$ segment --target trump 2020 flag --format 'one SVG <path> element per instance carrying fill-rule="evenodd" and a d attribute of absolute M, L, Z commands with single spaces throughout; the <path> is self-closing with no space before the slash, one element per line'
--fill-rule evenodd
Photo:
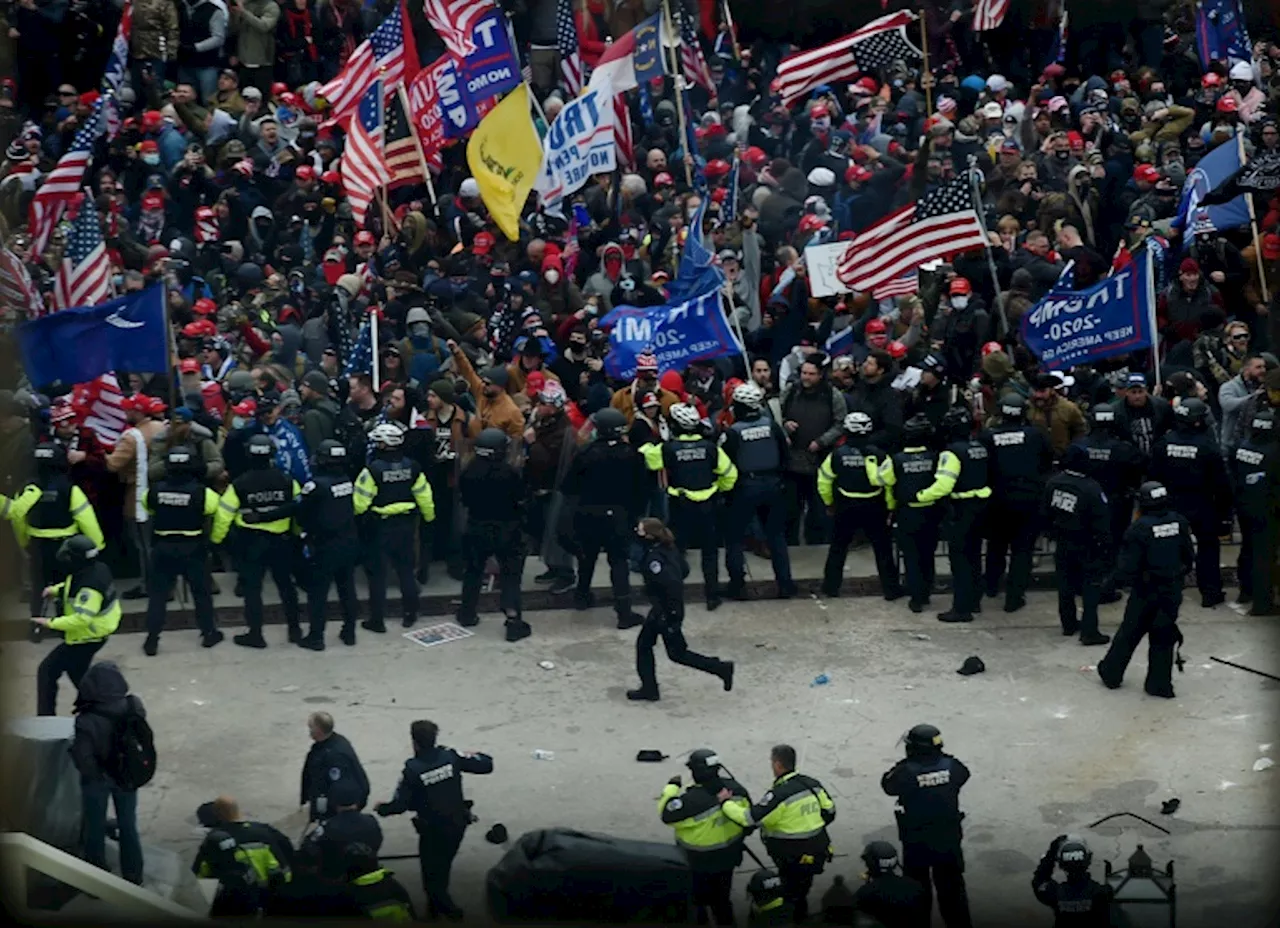
<path fill-rule="evenodd" d="M 1205 198 L 1240 171 L 1243 165 L 1238 141 L 1233 139 L 1220 144 L 1206 155 L 1187 173 L 1178 214 L 1175 223 L 1179 228 L 1185 228 L 1187 216 L 1194 211 Z"/>
<path fill-rule="evenodd" d="M 660 371 L 682 370 L 691 362 L 738 353 L 742 350 L 731 330 L 721 306 L 721 295 L 719 289 L 712 289 L 685 301 L 644 308 L 625 306 L 617 307 L 600 321 L 600 327 L 609 331 L 611 349 L 605 359 L 606 374 L 620 380 L 629 381 L 635 377 L 637 355 L 650 350 L 656 355 Z"/>
<path fill-rule="evenodd" d="M 1197 5 L 1196 16 L 1196 43 L 1202 67 L 1207 71 L 1212 61 L 1251 61 L 1252 55 L 1240 0 L 1204 0 Z"/>
<path fill-rule="evenodd" d="M 119 370 L 140 373 L 163 373 L 167 370 L 169 341 L 165 315 L 165 290 L 161 284 L 95 306 L 66 309 L 22 325 L 18 331 L 19 344 L 26 373 L 34 385 L 43 386 L 58 382 L 74 384 L 90 381 L 102 374 Z"/>

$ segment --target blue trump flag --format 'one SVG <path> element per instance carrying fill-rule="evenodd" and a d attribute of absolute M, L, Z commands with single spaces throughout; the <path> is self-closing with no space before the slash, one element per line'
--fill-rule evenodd
<path fill-rule="evenodd" d="M 695 295 L 722 286 L 725 278 L 722 272 L 715 262 L 715 255 L 706 245 L 703 229 L 709 198 L 704 196 L 689 223 L 686 239 L 675 279 L 669 285 L 667 289 L 670 298 L 674 303 L 690 299 Z"/>
<path fill-rule="evenodd" d="M 1195 28 L 1197 49 L 1203 69 L 1208 70 L 1212 61 L 1251 61 L 1252 54 L 1240 0 L 1204 0 L 1197 5 Z"/>
<path fill-rule="evenodd" d="M 605 370 L 610 377 L 626 381 L 634 379 L 637 355 L 652 350 L 657 358 L 660 371 L 681 370 L 693 361 L 717 358 L 741 351 L 721 307 L 719 289 L 712 289 L 686 301 L 645 308 L 622 306 L 615 308 L 600 321 L 600 327 L 608 330 L 611 349 L 605 359 Z"/>
<path fill-rule="evenodd" d="M 1154 277 L 1151 252 L 1144 248 L 1139 251 L 1129 266 L 1092 287 L 1074 291 L 1059 284 L 1022 317 L 1022 333 L 1025 344 L 1041 361 L 1045 370 L 1063 369 L 1149 348 L 1154 344 L 1155 320 Z"/>
<path fill-rule="evenodd" d="M 1238 140 L 1234 139 L 1219 145 L 1203 157 L 1187 174 L 1178 213 L 1174 223 L 1180 228 L 1185 228 L 1187 216 L 1196 210 L 1200 203 L 1210 194 L 1240 171 L 1243 166 Z"/>
<path fill-rule="evenodd" d="M 1248 225 L 1250 221 L 1249 205 L 1243 193 L 1224 203 L 1199 207 L 1191 214 L 1190 231 L 1194 234 L 1198 234 L 1229 230 Z"/>
<path fill-rule="evenodd" d="M 73 384 L 87 382 L 105 373 L 116 371 L 164 373 L 168 367 L 169 337 L 166 322 L 164 286 L 156 286 L 90 307 L 69 308 L 22 325 L 17 332 L 25 371 L 33 384 L 42 386 L 58 382 Z"/>

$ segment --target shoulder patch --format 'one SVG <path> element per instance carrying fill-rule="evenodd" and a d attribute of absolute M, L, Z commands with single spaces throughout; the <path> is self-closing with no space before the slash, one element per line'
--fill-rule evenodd
<path fill-rule="evenodd" d="M 682 800 L 678 798 L 672 798 L 667 804 L 666 809 L 673 811 L 678 811 L 683 806 Z"/>
<path fill-rule="evenodd" d="M 661 573 L 662 569 L 662 565 L 661 561 L 655 559 L 649 563 L 649 568 L 650 572 L 656 575 Z"/>
<path fill-rule="evenodd" d="M 301 493 L 304 495 L 309 494 L 316 489 L 316 484 L 312 481 L 307 481 L 301 488 Z"/>
<path fill-rule="evenodd" d="M 773 794 L 772 791 L 768 791 L 761 799 L 761 804 L 767 804 L 771 802 L 773 798 Z"/>
<path fill-rule="evenodd" d="M 87 604 L 90 599 L 90 592 L 87 590 L 83 590 L 78 594 L 77 601 L 80 604 Z"/>
<path fill-rule="evenodd" d="M 1101 499 L 1104 504 L 1108 504 L 1108 499 L 1105 492 L 1100 492 Z"/>
<path fill-rule="evenodd" d="M 329 768 L 328 775 L 329 779 L 336 782 L 341 778 L 342 772 L 340 768 L 336 766 Z"/>

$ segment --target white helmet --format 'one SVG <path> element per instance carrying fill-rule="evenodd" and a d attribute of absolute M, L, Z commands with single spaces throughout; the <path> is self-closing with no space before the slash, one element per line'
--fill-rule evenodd
<path fill-rule="evenodd" d="M 687 431 L 694 431 L 698 429 L 702 418 L 695 406 L 685 403 L 680 403 L 672 406 L 669 413 L 670 417 L 677 427 Z"/>
<path fill-rule="evenodd" d="M 765 397 L 764 391 L 757 385 L 753 383 L 744 383 L 736 386 L 732 393 L 732 402 L 753 410 L 759 409 Z"/>
<path fill-rule="evenodd" d="M 403 429 L 397 424 L 390 422 L 384 422 L 374 427 L 369 436 L 375 444 L 391 448 L 402 446 L 404 439 Z"/>
<path fill-rule="evenodd" d="M 851 412 L 846 415 L 843 421 L 843 429 L 848 433 L 854 435 L 866 435 L 871 433 L 873 429 L 873 421 L 867 414 L 860 412 Z"/>

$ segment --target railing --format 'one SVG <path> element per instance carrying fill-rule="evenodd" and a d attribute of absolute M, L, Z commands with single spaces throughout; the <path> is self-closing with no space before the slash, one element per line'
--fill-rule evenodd
<path fill-rule="evenodd" d="M 0 833 L 0 877 L 3 881 L 3 895 L 12 911 L 21 919 L 38 914 L 27 909 L 27 870 L 35 870 L 99 900 L 124 915 L 135 917 L 140 920 L 165 919 L 197 920 L 206 917 L 187 907 L 148 891 L 24 833 Z"/>

